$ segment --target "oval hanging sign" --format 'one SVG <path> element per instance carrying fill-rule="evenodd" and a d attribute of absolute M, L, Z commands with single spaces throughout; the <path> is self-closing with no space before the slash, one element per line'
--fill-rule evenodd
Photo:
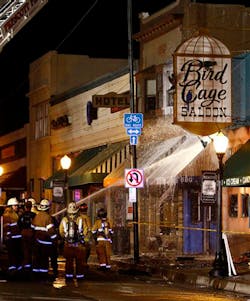
<path fill-rule="evenodd" d="M 186 41 L 178 47 L 174 55 L 174 71 L 176 83 L 175 89 L 176 93 L 175 97 L 174 114 L 174 123 L 179 125 L 195 134 L 204 135 L 208 135 L 218 131 L 218 130 L 227 126 L 232 123 L 231 116 L 231 57 L 230 52 L 222 42 L 204 33 L 200 34 Z"/>

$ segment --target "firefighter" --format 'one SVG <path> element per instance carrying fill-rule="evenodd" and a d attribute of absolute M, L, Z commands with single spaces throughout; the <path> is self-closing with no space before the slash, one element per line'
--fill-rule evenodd
<path fill-rule="evenodd" d="M 73 281 L 74 275 L 78 281 L 84 279 L 84 264 L 85 260 L 86 252 L 84 244 L 84 233 L 87 229 L 84 229 L 84 223 L 82 217 L 78 213 L 78 209 L 75 202 L 69 202 L 67 209 L 67 215 L 64 217 L 62 219 L 59 226 L 59 232 L 61 236 L 64 240 L 64 246 L 63 255 L 66 259 L 65 272 L 65 277 L 66 281 Z M 75 276 L 74 273 L 74 264 L 75 266 Z"/>
<path fill-rule="evenodd" d="M 31 201 L 26 201 L 24 205 L 24 213 L 19 217 L 18 221 L 18 225 L 20 229 L 22 237 L 23 262 L 23 270 L 26 275 L 29 276 L 31 272 L 32 263 L 33 247 L 33 241 L 34 231 L 31 225 L 33 220 L 36 215 L 35 213 L 31 211 L 32 205 Z"/>
<path fill-rule="evenodd" d="M 55 227 L 52 218 L 49 213 L 50 203 L 47 199 L 42 199 L 38 207 L 39 212 L 38 212 L 33 220 L 32 225 L 34 229 L 34 256 L 33 269 L 33 273 L 36 279 L 44 280 L 48 279 L 49 265 L 49 259 L 51 255 L 51 248 L 53 244 L 57 243 L 57 235 Z"/>
<path fill-rule="evenodd" d="M 22 238 L 20 230 L 18 226 L 18 218 L 19 220 L 18 211 L 19 201 L 14 197 L 7 200 L 7 206 L 3 214 L 3 221 L 4 239 L 8 253 L 8 259 L 9 263 L 8 270 L 8 274 L 10 278 L 18 276 L 18 272 L 20 272 L 22 268 Z"/>
<path fill-rule="evenodd" d="M 85 225 L 84 229 L 86 229 L 86 232 L 84 233 L 85 241 L 86 256 L 85 257 L 85 265 L 87 268 L 87 262 L 90 255 L 91 249 L 92 230 L 91 222 L 90 218 L 87 213 L 88 211 L 88 205 L 85 203 L 81 203 L 79 206 L 79 213 L 82 218 Z"/>
<path fill-rule="evenodd" d="M 37 214 L 38 212 L 37 206 L 36 202 L 34 198 L 30 197 L 29 199 L 28 197 L 28 202 L 29 200 L 32 204 L 32 206 L 31 211 Z"/>
<path fill-rule="evenodd" d="M 97 218 L 92 229 L 93 236 L 96 242 L 96 251 L 99 262 L 99 269 L 102 270 L 110 270 L 111 268 L 111 263 L 112 241 L 112 236 L 113 234 L 112 223 L 107 217 L 107 213 L 105 209 L 102 208 L 98 210 Z"/>

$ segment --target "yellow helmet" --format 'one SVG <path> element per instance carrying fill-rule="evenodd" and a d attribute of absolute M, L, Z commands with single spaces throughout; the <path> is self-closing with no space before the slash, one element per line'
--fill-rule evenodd
<path fill-rule="evenodd" d="M 7 206 L 18 205 L 19 203 L 16 197 L 12 197 L 14 198 L 10 198 L 7 203 Z"/>
<path fill-rule="evenodd" d="M 38 207 L 38 210 L 42 211 L 46 211 L 47 210 L 50 208 L 50 203 L 47 199 L 43 199 L 43 201 L 42 199 Z"/>

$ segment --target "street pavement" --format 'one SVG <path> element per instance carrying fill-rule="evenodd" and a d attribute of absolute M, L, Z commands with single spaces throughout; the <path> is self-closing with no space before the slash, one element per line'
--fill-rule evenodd
<path fill-rule="evenodd" d="M 209 271 L 211 271 L 214 258 L 212 257 L 201 256 L 173 257 L 164 257 L 153 254 L 146 254 L 139 257 L 139 262 L 135 263 L 133 257 L 130 255 L 114 255 L 111 257 L 112 261 L 112 270 L 117 273 L 124 274 L 138 275 L 157 276 L 162 280 L 169 284 L 172 283 L 189 285 L 194 287 L 205 288 L 211 288 L 219 290 L 223 290 L 250 296 L 250 265 L 248 265 L 248 259 L 246 258 L 239 263 L 235 263 L 235 267 L 237 275 L 223 278 L 215 278 L 209 276 Z M 5 273 L 7 262 L 7 256 L 6 252 L 0 252 L 0 281 L 6 278 L 6 273 Z M 98 266 L 96 255 L 92 253 L 89 259 L 89 269 L 96 269 Z M 58 260 L 60 277 L 63 277 L 64 271 L 65 259 L 59 256 Z"/>
<path fill-rule="evenodd" d="M 129 273 L 144 273 L 161 275 L 162 279 L 169 283 L 187 284 L 194 287 L 198 287 L 211 288 L 219 290 L 223 290 L 241 294 L 250 295 L 250 265 L 247 265 L 249 261 L 245 258 L 242 262 L 234 264 L 236 271 L 236 275 L 234 276 L 220 278 L 214 277 L 210 277 L 209 273 L 212 268 L 214 257 L 199 256 L 197 257 L 178 257 L 175 259 L 170 259 L 152 255 L 148 256 L 141 256 L 138 263 L 135 264 L 132 257 L 118 256 L 112 256 L 113 264 L 118 270 Z"/>

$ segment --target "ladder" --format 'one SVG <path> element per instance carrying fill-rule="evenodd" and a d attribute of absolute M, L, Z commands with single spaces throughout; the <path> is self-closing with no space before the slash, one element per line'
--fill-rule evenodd
<path fill-rule="evenodd" d="M 49 0 L 0 0 L 0 53 L 4 45 L 10 41 L 18 31 L 22 29 L 23 26 L 35 16 L 38 12 Z"/>

